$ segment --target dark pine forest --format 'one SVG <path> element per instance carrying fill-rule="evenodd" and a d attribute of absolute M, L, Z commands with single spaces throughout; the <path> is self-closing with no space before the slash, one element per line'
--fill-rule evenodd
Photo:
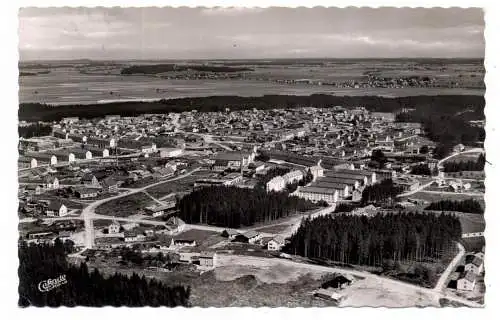
<path fill-rule="evenodd" d="M 291 243 L 284 249 L 291 254 L 296 254 L 310 258 L 316 258 L 350 264 L 374 266 L 381 266 L 386 260 L 397 261 L 421 261 L 427 259 L 440 259 L 461 236 L 461 228 L 459 220 L 455 216 L 444 214 L 438 215 L 432 214 L 394 213 L 392 214 L 378 214 L 373 217 L 344 215 L 320 217 L 312 220 L 306 219 L 291 238 Z"/>
<path fill-rule="evenodd" d="M 84 263 L 79 266 L 70 265 L 66 261 L 67 248 L 57 239 L 54 245 L 28 245 L 24 242 L 20 243 L 18 251 L 20 264 L 18 269 L 19 279 L 19 306 L 23 307 L 34 306 L 40 307 L 45 306 L 55 307 L 62 306 L 87 306 L 91 307 L 108 306 L 127 306 L 131 307 L 148 306 L 156 307 L 163 306 L 171 307 L 180 306 L 189 306 L 190 287 L 174 286 L 170 287 L 159 281 L 139 276 L 135 273 L 130 277 L 116 273 L 109 277 L 105 277 L 96 269 L 90 271 Z M 47 292 L 39 292 L 38 285 L 42 280 L 54 279 L 61 275 L 66 275 L 67 283 Z"/>
<path fill-rule="evenodd" d="M 309 201 L 294 196 L 290 196 L 285 192 L 272 192 L 268 193 L 264 190 L 260 189 L 245 189 L 234 187 L 218 187 L 206 187 L 195 191 L 183 197 L 178 203 L 179 217 L 188 223 L 198 223 L 233 228 L 252 225 L 259 222 L 266 222 L 271 221 L 288 216 L 297 212 L 303 212 L 318 207 L 318 206 Z"/>

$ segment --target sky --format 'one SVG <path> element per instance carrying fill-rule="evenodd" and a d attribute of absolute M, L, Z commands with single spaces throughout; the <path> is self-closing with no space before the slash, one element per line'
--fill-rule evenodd
<path fill-rule="evenodd" d="M 95 59 L 99 60 L 140 59 L 254 59 L 277 58 L 370 58 L 426 57 L 447 58 L 462 57 L 471 58 L 484 57 L 484 18 L 482 9 L 442 8 L 300 8 L 115 8 L 22 8 L 19 12 L 19 51 L 21 60 Z"/>

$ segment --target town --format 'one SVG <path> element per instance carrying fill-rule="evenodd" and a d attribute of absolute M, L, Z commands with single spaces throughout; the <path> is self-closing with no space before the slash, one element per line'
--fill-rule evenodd
<path fill-rule="evenodd" d="M 20 128 L 45 127 L 48 133 L 21 137 L 19 143 L 19 218 L 20 242 L 39 244 L 64 243 L 68 248 L 68 259 L 85 262 L 96 268 L 134 266 L 152 273 L 175 273 L 178 269 L 202 272 L 235 265 L 276 263 L 289 267 L 304 265 L 329 276 L 313 294 L 325 303 L 352 305 L 360 291 L 378 276 L 363 269 L 347 269 L 338 264 L 313 265 L 315 259 L 322 257 L 321 246 L 316 253 L 314 242 L 304 248 L 297 238 L 309 228 L 306 222 L 338 220 L 351 218 L 380 219 L 395 212 L 416 212 L 435 215 L 440 219 L 447 219 L 446 212 L 460 220 L 460 241 L 438 247 L 441 255 L 454 255 L 445 268 L 427 271 L 435 274 L 425 280 L 410 281 L 419 272 L 409 271 L 400 276 L 385 274 L 383 279 L 393 286 L 427 293 L 431 298 L 429 304 L 452 304 L 480 306 L 484 295 L 484 220 L 484 149 L 481 143 L 470 145 L 456 144 L 445 157 L 436 157 L 437 143 L 430 140 L 422 123 L 401 121 L 415 108 L 408 106 L 394 112 L 373 112 L 361 106 L 329 106 L 328 108 L 252 109 L 233 111 L 228 107 L 222 112 L 199 112 L 195 110 L 177 113 L 128 116 L 112 115 L 90 119 L 71 117 L 51 122 L 20 122 Z M 345 254 L 337 260 L 354 264 Z M 485 125 L 475 120 L 474 126 Z"/>

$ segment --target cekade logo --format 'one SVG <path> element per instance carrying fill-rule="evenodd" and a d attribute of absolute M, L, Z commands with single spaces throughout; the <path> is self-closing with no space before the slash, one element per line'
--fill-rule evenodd
<path fill-rule="evenodd" d="M 60 276 L 54 279 L 49 279 L 41 281 L 38 285 L 38 289 L 42 292 L 47 292 L 60 286 L 67 283 L 66 276 L 67 275 L 60 275 Z"/>

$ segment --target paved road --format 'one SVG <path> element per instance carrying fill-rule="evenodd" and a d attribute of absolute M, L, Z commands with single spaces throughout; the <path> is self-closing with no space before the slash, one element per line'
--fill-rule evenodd
<path fill-rule="evenodd" d="M 132 191 L 121 194 L 107 198 L 95 201 L 88 206 L 83 209 L 81 216 L 85 220 L 86 238 L 86 247 L 92 248 L 94 244 L 94 239 L 92 233 L 93 227 L 91 224 L 90 220 L 94 220 L 97 215 L 95 213 L 95 209 L 99 206 L 107 202 L 138 193 L 145 191 L 149 188 L 169 182 L 181 179 L 191 175 L 195 172 L 199 170 L 199 168 L 196 168 L 186 173 L 170 179 L 158 182 L 139 188 L 137 188 Z M 117 217 L 108 217 L 112 219 L 117 219 Z M 140 220 L 145 222 L 148 220 Z M 104 216 L 99 218 L 104 219 Z M 160 222 L 163 224 L 165 222 Z"/>
<path fill-rule="evenodd" d="M 475 153 L 484 152 L 484 149 L 482 148 L 473 148 L 475 149 L 471 149 L 452 154 L 438 161 L 437 165 L 438 167 L 444 162 L 452 158 L 461 154 L 471 153 Z"/>
<path fill-rule="evenodd" d="M 411 191 L 398 195 L 398 197 L 404 197 L 412 195 L 418 192 L 422 192 L 422 190 L 430 186 L 434 181 L 434 180 L 422 185 L 421 185 L 416 189 L 412 191 Z"/>
<path fill-rule="evenodd" d="M 439 191 L 430 190 L 425 190 L 420 192 L 425 193 L 433 194 L 452 195 L 462 195 L 474 197 L 484 197 L 484 194 L 475 192 L 474 193 L 460 192 Z"/>
<path fill-rule="evenodd" d="M 229 255 L 220 253 L 218 259 L 218 264 L 228 263 L 230 265 L 238 264 L 239 265 L 269 265 L 270 261 L 279 264 L 322 272 L 337 273 L 348 274 L 364 278 L 372 278 L 390 285 L 402 287 L 420 294 L 426 294 L 433 298 L 437 304 L 440 298 L 446 298 L 452 301 L 455 301 L 471 307 L 482 307 L 481 304 L 462 298 L 447 294 L 440 293 L 434 289 L 425 288 L 408 283 L 372 274 L 368 272 L 325 266 L 311 264 L 284 259 L 251 256 Z"/>

